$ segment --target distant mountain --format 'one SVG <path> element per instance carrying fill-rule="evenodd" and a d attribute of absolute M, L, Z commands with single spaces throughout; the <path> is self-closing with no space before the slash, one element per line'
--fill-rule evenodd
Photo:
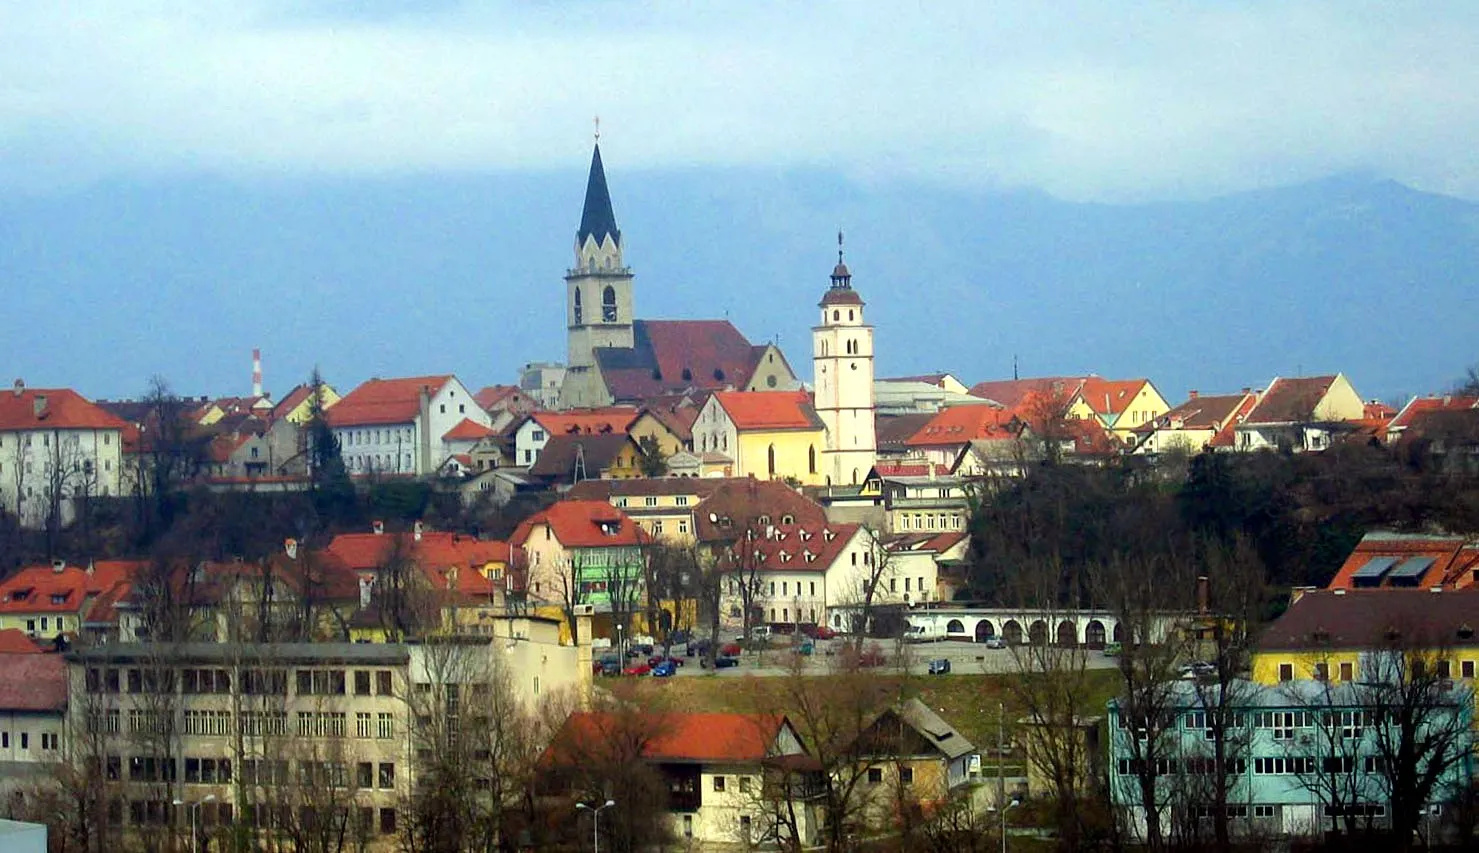
<path fill-rule="evenodd" d="M 825 172 L 629 172 L 607 151 L 607 170 L 629 262 L 637 273 L 637 314 L 646 317 L 729 317 L 755 341 L 777 336 L 797 371 L 809 377 L 809 327 L 835 257 L 835 231 L 845 229 L 847 258 L 876 328 L 881 375 L 948 369 L 968 381 L 1010 376 L 1014 354 L 1024 375 L 1094 372 L 1112 376 L 1150 376 L 1170 398 L 1264 384 L 1275 375 L 1345 371 L 1364 396 L 1391 398 L 1443 388 L 1479 358 L 1472 329 L 1479 304 L 1479 205 L 1359 175 L 1202 201 L 1120 206 L 1070 203 L 1033 192 L 985 192 L 852 182 Z M 585 175 L 574 171 L 534 176 L 408 176 L 385 180 L 231 183 L 211 178 L 103 185 L 61 197 L 0 199 L 0 272 L 8 330 L 0 340 L 0 364 L 33 385 L 69 384 L 98 397 L 141 393 L 149 374 L 165 374 L 182 393 L 245 393 L 250 348 L 263 347 L 269 387 L 286 390 L 319 363 L 332 381 L 349 385 L 371 376 L 455 371 L 471 384 L 508 380 L 522 361 L 563 357 L 563 276 L 580 212 Z"/>

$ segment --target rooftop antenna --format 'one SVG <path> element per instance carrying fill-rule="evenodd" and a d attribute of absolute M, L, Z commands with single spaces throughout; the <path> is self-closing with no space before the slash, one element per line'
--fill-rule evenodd
<path fill-rule="evenodd" d="M 1018 359 L 1017 354 L 1013 353 L 1013 377 L 1014 381 L 1019 380 L 1018 367 Z"/>

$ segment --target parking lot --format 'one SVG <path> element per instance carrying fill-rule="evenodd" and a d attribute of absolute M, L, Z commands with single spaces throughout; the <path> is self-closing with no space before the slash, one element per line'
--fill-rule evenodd
<path fill-rule="evenodd" d="M 877 643 L 885 659 L 884 665 L 878 668 L 880 672 L 906 671 L 913 674 L 926 674 L 931 660 L 944 659 L 950 661 L 950 675 L 1009 673 L 1019 671 L 1016 658 L 1010 649 L 989 649 L 983 644 L 957 640 L 903 645 L 901 658 L 897 642 L 867 640 L 864 647 Z M 790 646 L 779 642 L 762 651 L 745 651 L 740 654 L 738 666 L 712 671 L 701 668 L 699 656 L 686 657 L 686 645 L 674 645 L 671 654 L 685 662 L 677 669 L 674 676 L 683 678 L 703 676 L 732 677 L 755 676 L 765 677 L 786 675 L 790 670 L 794 653 Z M 823 674 L 834 666 L 842 649 L 850 642 L 846 637 L 815 642 L 813 654 L 801 658 L 804 671 Z M 1114 667 L 1116 660 L 1097 651 L 1087 651 L 1086 667 L 1093 669 Z"/>

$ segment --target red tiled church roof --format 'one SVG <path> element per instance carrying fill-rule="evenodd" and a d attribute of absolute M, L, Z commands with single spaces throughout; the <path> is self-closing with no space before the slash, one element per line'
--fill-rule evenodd
<path fill-rule="evenodd" d="M 632 348 L 599 348 L 594 351 L 597 366 L 611 396 L 616 400 L 635 401 L 691 389 L 718 389 L 744 386 L 752 375 L 763 347 L 754 347 L 728 320 L 636 320 L 633 324 L 634 344 Z"/>

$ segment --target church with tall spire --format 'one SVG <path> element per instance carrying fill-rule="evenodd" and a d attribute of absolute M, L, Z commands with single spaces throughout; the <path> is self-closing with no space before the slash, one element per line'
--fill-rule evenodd
<path fill-rule="evenodd" d="M 801 384 L 776 344 L 752 344 L 727 320 L 640 320 L 635 318 L 634 277 L 624 258 L 622 236 L 615 215 L 597 133 L 580 221 L 575 240 L 575 265 L 566 272 L 567 367 L 559 398 L 561 409 L 637 403 L 659 397 L 714 390 L 794 390 Z"/>
<path fill-rule="evenodd" d="M 838 232 L 838 261 L 832 272 L 830 285 L 818 304 L 821 323 L 813 328 L 814 408 L 827 430 L 821 469 L 828 485 L 856 485 L 861 483 L 877 461 L 876 447 L 873 328 L 863 320 L 864 301 L 852 285 L 852 276 L 843 259 L 843 234 Z"/>

